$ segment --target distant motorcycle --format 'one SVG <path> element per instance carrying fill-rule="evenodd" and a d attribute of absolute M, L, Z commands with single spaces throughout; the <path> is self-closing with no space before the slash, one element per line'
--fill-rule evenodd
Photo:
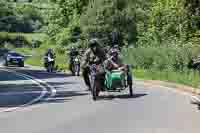
<path fill-rule="evenodd" d="M 74 57 L 73 57 L 72 61 L 72 65 L 71 63 L 72 66 L 71 70 L 73 75 L 75 76 L 79 76 L 80 74 L 80 60 L 78 56 Z"/>
<path fill-rule="evenodd" d="M 45 56 L 44 59 L 44 67 L 46 68 L 47 72 L 53 72 L 54 68 L 54 62 L 55 60 L 49 56 Z"/>

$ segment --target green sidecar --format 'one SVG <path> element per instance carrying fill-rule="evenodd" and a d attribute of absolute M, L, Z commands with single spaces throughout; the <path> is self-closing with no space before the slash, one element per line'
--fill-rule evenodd
<path fill-rule="evenodd" d="M 114 70 L 110 71 L 105 70 L 106 73 L 105 73 L 103 82 L 100 83 L 104 85 L 100 87 L 97 85 L 98 83 L 93 82 L 92 87 L 92 92 L 93 100 L 96 100 L 99 95 L 100 90 L 101 91 L 114 92 L 120 92 L 126 89 L 129 89 L 129 95 L 132 96 L 133 94 L 133 87 L 132 89 L 133 83 L 132 75 L 131 71 L 118 70 Z"/>

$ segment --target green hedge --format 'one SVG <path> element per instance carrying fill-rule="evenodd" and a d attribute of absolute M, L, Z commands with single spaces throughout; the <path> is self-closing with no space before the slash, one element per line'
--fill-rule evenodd
<path fill-rule="evenodd" d="M 0 32 L 0 45 L 5 46 L 5 44 L 8 44 L 12 46 L 13 47 L 17 47 L 17 48 L 21 47 L 25 47 L 34 48 L 39 47 L 41 45 L 42 41 L 44 41 L 46 37 L 46 35 L 38 33 L 31 34 L 29 33 L 12 33 L 4 32 Z"/>
<path fill-rule="evenodd" d="M 56 54 L 56 66 L 58 66 L 58 69 L 61 70 L 67 70 L 68 68 L 68 57 L 67 57 L 65 52 L 66 52 L 64 47 L 53 45 L 53 43 L 48 41 L 46 41 L 38 48 L 16 48 L 15 50 L 22 53 L 29 55 L 33 55 L 32 56 L 27 58 L 25 61 L 25 63 L 36 66 L 43 66 L 43 59 L 44 55 L 47 50 L 47 49 L 51 48 L 54 49 L 54 50 Z"/>
<path fill-rule="evenodd" d="M 148 80 L 159 80 L 172 82 L 186 85 L 191 86 L 195 88 L 199 88 L 200 86 L 200 73 L 199 71 L 189 70 L 188 69 L 182 72 L 175 71 L 169 70 L 163 70 L 163 71 L 148 69 L 150 70 L 138 69 L 134 69 L 133 72 L 136 78 Z"/>
<path fill-rule="evenodd" d="M 150 47 L 148 48 L 128 48 L 123 49 L 123 55 L 125 62 L 130 64 L 134 65 L 135 68 L 146 69 L 166 70 L 167 69 L 179 71 L 182 71 L 188 67 L 188 64 L 191 59 L 196 56 L 200 53 L 200 48 L 198 47 L 183 47 L 179 48 L 165 47 Z"/>

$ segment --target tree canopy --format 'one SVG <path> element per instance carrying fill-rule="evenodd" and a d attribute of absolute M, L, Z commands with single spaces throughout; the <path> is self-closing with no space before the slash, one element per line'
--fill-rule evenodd
<path fill-rule="evenodd" d="M 179 47 L 185 45 L 199 45 L 200 41 L 200 0 L 123 0 L 30 0 L 11 0 L 9 1 L 0 1 L 0 31 L 17 32 L 43 32 L 50 36 L 51 40 L 55 42 L 58 45 L 67 45 L 77 43 L 81 45 L 85 45 L 88 39 L 92 37 L 97 37 L 102 41 L 103 45 L 112 45 L 113 40 L 112 36 L 116 36 L 120 45 L 131 45 L 135 47 L 157 47 L 166 46 Z"/>

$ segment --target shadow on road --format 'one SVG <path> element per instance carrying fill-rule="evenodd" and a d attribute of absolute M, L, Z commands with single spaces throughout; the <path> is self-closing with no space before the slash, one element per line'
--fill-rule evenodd
<path fill-rule="evenodd" d="M 23 68 L 23 69 L 12 67 L 14 68 L 9 67 L 6 69 L 10 70 L 14 70 L 18 72 L 32 76 L 39 79 L 43 79 L 58 78 L 64 78 L 73 76 L 70 74 L 62 73 L 52 72 L 54 73 L 49 73 L 44 70 L 32 70 L 29 68 Z M 15 80 L 19 80 L 17 79 L 12 79 Z"/>
<path fill-rule="evenodd" d="M 64 82 L 48 82 L 48 84 L 52 86 L 56 89 L 58 88 L 62 88 L 62 86 L 67 85 L 73 85 L 78 83 L 70 81 L 66 81 Z"/>
<path fill-rule="evenodd" d="M 38 70 L 32 69 L 28 67 L 22 68 L 13 67 L 9 67 L 6 69 L 14 70 L 21 73 L 32 76 L 34 77 L 45 81 L 55 89 L 57 90 L 57 92 L 56 96 L 49 98 L 50 95 L 52 90 L 49 87 L 42 83 L 42 84 L 47 90 L 48 91 L 43 98 L 43 99 L 33 104 L 50 103 L 59 103 L 68 101 L 73 99 L 73 97 L 84 96 L 89 94 L 85 92 L 80 90 L 76 91 L 72 91 L 68 90 L 68 85 L 70 85 L 69 88 L 70 90 L 70 86 L 78 84 L 78 82 L 73 80 L 67 80 L 69 81 L 60 80 L 65 82 L 60 82 L 59 79 L 64 78 L 71 77 L 71 74 L 57 73 L 47 73 L 46 71 L 42 70 Z M 5 73 L 4 76 L 10 76 L 6 78 L 2 76 L 2 80 L 0 78 L 0 82 L 4 81 L 4 84 L 0 84 L 0 108 L 16 107 L 28 103 L 34 99 L 38 98 L 41 94 L 41 88 L 37 85 L 31 82 L 30 80 L 26 79 L 18 78 L 16 75 L 16 78 Z"/>
<path fill-rule="evenodd" d="M 39 86 L 36 84 L 0 84 L 0 96 L 1 94 L 10 93 L 14 93 L 18 92 L 19 93 L 28 92 L 41 91 L 41 87 L 40 89 Z"/>
<path fill-rule="evenodd" d="M 84 93 L 79 91 L 60 91 L 58 92 L 57 92 L 56 96 L 51 98 L 49 98 L 43 101 L 40 102 L 45 103 L 61 103 L 66 102 L 72 100 L 73 100 L 74 96 L 75 97 L 85 96 L 89 94 L 88 93 Z"/>
<path fill-rule="evenodd" d="M 41 88 L 34 84 L 0 84 L 0 108 L 4 108 L 15 107 L 23 105 L 28 103 L 34 99 L 38 98 L 41 94 Z M 72 91 L 64 90 L 64 88 L 61 90 L 57 91 L 56 95 L 53 97 L 49 98 L 51 94 L 51 90 L 46 90 L 48 91 L 43 98 L 35 103 L 34 104 L 53 103 L 63 103 L 73 99 L 75 97 L 83 96 L 88 95 L 88 93 L 81 91 Z M 65 82 L 63 83 L 56 83 L 50 84 L 54 87 L 61 85 L 74 84 L 70 82 Z"/>
<path fill-rule="evenodd" d="M 130 94 L 116 95 L 107 95 L 109 96 L 105 95 L 100 95 L 98 98 L 98 100 L 113 100 L 117 98 L 118 99 L 134 99 L 143 97 L 149 94 L 143 93 L 140 94 L 135 94 L 132 96 L 128 95 Z"/>
<path fill-rule="evenodd" d="M 16 107 L 27 103 L 29 102 L 37 97 L 39 97 L 41 93 L 41 88 L 34 84 L 4 84 L 0 84 L 0 108 Z"/>

